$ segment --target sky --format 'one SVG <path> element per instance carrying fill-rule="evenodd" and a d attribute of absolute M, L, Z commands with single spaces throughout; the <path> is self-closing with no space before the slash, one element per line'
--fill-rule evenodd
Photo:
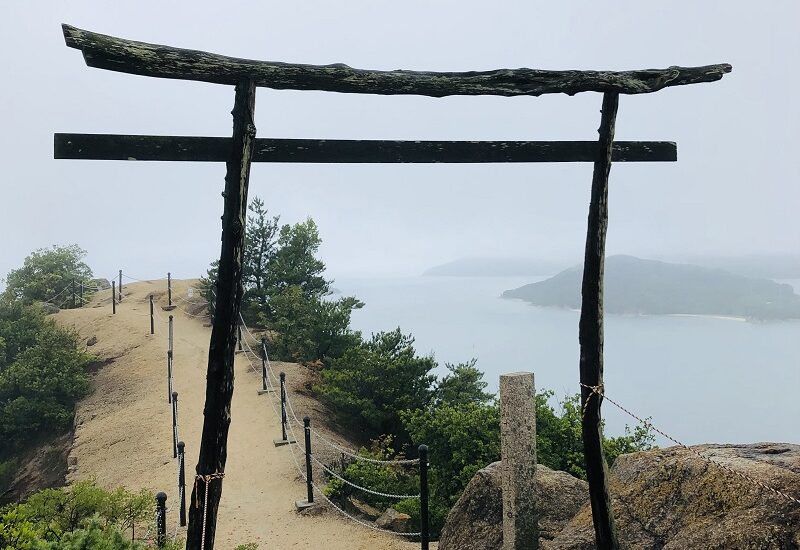
<path fill-rule="evenodd" d="M 53 132 L 230 136 L 233 90 L 230 86 L 149 78 L 87 68 L 79 52 L 64 45 L 60 23 L 116 36 L 255 59 L 320 64 L 343 63 L 363 69 L 474 70 L 525 67 L 545 69 L 632 69 L 731 63 L 734 71 L 716 83 L 670 88 L 654 94 L 621 97 L 615 137 L 621 140 L 670 140 L 678 143 L 678 163 L 615 164 L 611 171 L 608 252 L 654 257 L 706 254 L 796 253 L 800 239 L 799 85 L 800 5 L 797 1 L 531 2 L 349 0 L 345 2 L 209 1 L 133 2 L 1 0 L 0 11 L 2 85 L 0 89 L 1 276 L 19 265 L 34 248 L 75 242 L 88 251 L 87 260 L 97 275 L 108 276 L 120 269 L 137 278 L 198 276 L 219 253 L 224 164 L 53 160 Z M 415 275 L 434 265 L 465 256 L 521 256 L 572 261 L 582 258 L 592 165 L 574 164 L 396 165 L 255 164 L 249 190 L 286 224 L 313 217 L 324 241 L 321 253 L 331 277 Z M 596 140 L 601 96 L 594 93 L 521 98 L 376 96 L 258 89 L 256 104 L 258 137 L 313 138 L 486 140 Z"/>

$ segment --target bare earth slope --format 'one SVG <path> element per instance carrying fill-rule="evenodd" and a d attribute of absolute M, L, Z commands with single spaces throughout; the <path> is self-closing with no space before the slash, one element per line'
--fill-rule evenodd
<path fill-rule="evenodd" d="M 166 304 L 166 281 L 150 281 L 126 285 L 116 315 L 111 314 L 109 290 L 100 293 L 82 309 L 61 311 L 56 317 L 62 323 L 75 327 L 85 339 L 97 338 L 90 350 L 108 363 L 94 375 L 91 395 L 80 403 L 77 411 L 74 445 L 70 455 L 71 470 L 67 481 L 94 478 L 101 486 L 164 491 L 168 496 L 168 531 L 172 534 L 177 528 L 178 498 L 176 464 L 172 457 L 171 408 L 167 401 L 166 353 L 167 347 L 167 313 L 159 307 Z M 280 423 L 265 395 L 259 396 L 260 376 L 252 371 L 244 354 L 236 354 L 235 383 L 226 472 L 217 533 L 217 548 L 230 549 L 241 543 L 256 542 L 264 549 L 397 549 L 414 548 L 418 545 L 357 525 L 332 511 L 312 516 L 298 515 L 294 509 L 294 501 L 305 497 L 305 484 L 299 477 L 288 446 L 275 448 L 271 439 L 280 436 Z M 189 315 L 200 312 L 185 301 L 191 281 L 173 281 L 175 301 L 180 308 L 173 311 L 175 336 L 174 367 L 175 391 L 179 392 L 179 436 L 186 444 L 187 506 L 189 501 L 201 430 L 208 342 L 211 334 L 204 317 Z M 294 398 L 298 416 L 309 414 L 328 437 L 336 436 L 325 431 L 323 407 L 312 400 L 298 395 Z M 290 386 L 302 384 L 305 369 L 292 363 L 275 363 L 274 368 L 286 371 Z M 156 333 L 150 336 L 148 295 L 152 293 L 157 301 Z"/>

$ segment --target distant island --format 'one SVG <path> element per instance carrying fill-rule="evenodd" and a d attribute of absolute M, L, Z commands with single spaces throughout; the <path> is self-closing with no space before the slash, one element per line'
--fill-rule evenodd
<path fill-rule="evenodd" d="M 686 264 L 677 264 L 620 255 L 606 258 L 604 299 L 606 312 L 621 314 L 681 314 L 727 316 L 759 320 L 800 318 L 800 298 L 789 284 L 781 284 L 768 279 L 746 277 L 721 270 Z M 503 292 L 503 298 L 521 299 L 536 305 L 579 309 L 581 304 L 582 265 L 562 271 L 549 279 Z"/>
<path fill-rule="evenodd" d="M 547 276 L 560 271 L 569 265 L 569 263 L 525 258 L 507 258 L 476 257 L 472 258 L 462 258 L 430 268 L 424 272 L 422 276 L 450 276 L 473 277 L 508 276 Z"/>

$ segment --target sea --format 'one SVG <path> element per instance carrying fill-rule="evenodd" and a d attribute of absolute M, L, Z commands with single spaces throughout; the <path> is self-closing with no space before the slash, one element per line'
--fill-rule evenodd
<path fill-rule="evenodd" d="M 713 443 L 800 442 L 800 321 L 750 322 L 738 319 L 700 316 L 645 316 L 605 315 L 604 379 L 606 395 L 635 415 L 648 420 L 672 438 L 686 444 Z M 446 375 L 446 365 L 477 359 L 477 367 L 484 372 L 489 391 L 497 392 L 500 374 L 524 371 L 534 372 L 537 391 L 552 390 L 554 406 L 562 397 L 579 392 L 578 311 L 534 306 L 521 301 L 500 298 L 503 292 L 547 277 L 469 277 L 421 276 L 402 278 L 338 278 L 333 285 L 345 295 L 355 295 L 367 305 L 352 314 L 352 327 L 365 335 L 398 327 L 414 336 L 417 353 L 433 355 L 439 364 L 436 374 Z M 606 400 L 602 408 L 608 436 L 621 435 L 638 421 Z M 663 447 L 675 444 L 658 434 L 656 443 Z M 791 285 L 800 293 L 800 280 L 782 280 Z"/>

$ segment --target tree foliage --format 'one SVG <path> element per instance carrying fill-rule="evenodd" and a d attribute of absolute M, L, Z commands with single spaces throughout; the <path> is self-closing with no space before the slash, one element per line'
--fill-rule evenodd
<path fill-rule="evenodd" d="M 71 425 L 75 403 L 88 392 L 88 377 L 85 369 L 91 357 L 79 349 L 77 333 L 59 327 L 53 320 L 45 316 L 39 306 L 3 299 L 0 303 L 0 341 L 5 352 L 0 355 L 0 437 L 4 442 L 4 452 L 0 451 L 0 458 L 42 433 L 59 433 Z"/>
<path fill-rule="evenodd" d="M 352 311 L 364 305 L 354 297 L 347 297 L 336 300 L 324 299 L 306 295 L 299 286 L 289 286 L 273 296 L 270 302 L 270 314 L 264 313 L 259 324 L 269 327 L 273 332 L 271 349 L 274 356 L 300 362 L 308 362 L 316 360 L 324 360 L 341 356 L 344 352 L 360 343 L 361 334 L 350 330 L 350 320 Z"/>
<path fill-rule="evenodd" d="M 153 517 L 154 499 L 152 494 L 144 490 L 136 493 L 120 488 L 110 491 L 104 490 L 91 481 L 80 481 L 66 488 L 46 489 L 30 496 L 26 502 L 8 506 L 0 511 L 0 548 L 43 550 L 108 550 L 145 548 L 143 544 L 132 542 L 135 537 L 135 527 L 143 528 Z M 131 536 L 124 536 L 129 531 Z"/>
<path fill-rule="evenodd" d="M 350 318 L 352 311 L 364 305 L 354 297 L 330 298 L 330 282 L 324 278 L 325 264 L 317 257 L 321 243 L 318 227 L 312 219 L 292 225 L 286 224 L 279 226 L 279 217 L 270 217 L 261 200 L 256 197 L 250 202 L 243 266 L 243 292 L 241 312 L 246 323 L 257 325 L 270 331 L 270 354 L 276 358 L 302 362 L 329 361 L 360 341 L 360 335 L 350 330 Z M 201 282 L 201 291 L 209 304 L 209 309 L 213 315 L 214 296 L 219 266 L 214 262 Z"/>
<path fill-rule="evenodd" d="M 25 258 L 22 267 L 10 271 L 6 279 L 6 293 L 9 297 L 27 302 L 53 300 L 58 307 L 70 307 L 72 303 L 71 298 L 71 290 L 63 291 L 71 286 L 74 280 L 75 284 L 91 287 L 92 271 L 84 261 L 86 252 L 77 245 L 72 245 L 38 249 Z"/>
<path fill-rule="evenodd" d="M 400 418 L 400 411 L 421 409 L 428 406 L 433 398 L 435 376 L 430 373 L 437 366 L 432 357 L 419 357 L 413 347 L 414 339 L 397 328 L 392 331 L 373 334 L 371 339 L 347 350 L 322 371 L 322 382 L 317 390 L 325 400 L 331 404 L 341 419 L 360 431 L 365 438 L 372 439 L 385 434 L 394 436 L 396 444 L 401 445 L 408 442 L 408 437 Z"/>

